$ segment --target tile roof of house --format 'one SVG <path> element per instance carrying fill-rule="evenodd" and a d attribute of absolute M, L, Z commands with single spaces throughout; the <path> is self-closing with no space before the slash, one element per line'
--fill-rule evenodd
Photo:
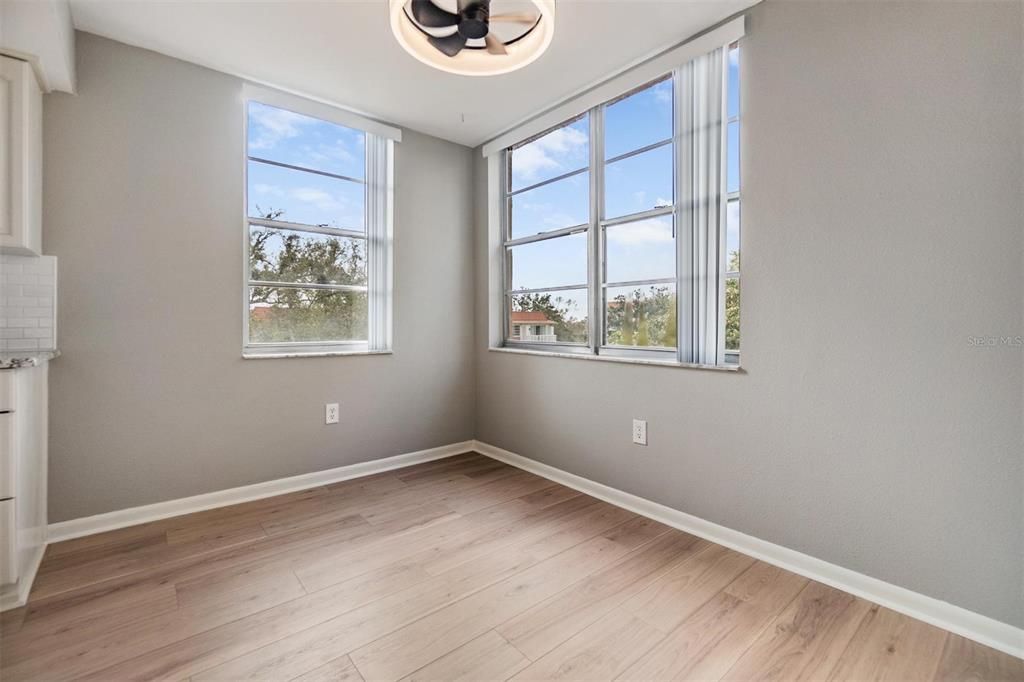
<path fill-rule="evenodd" d="M 543 312 L 535 311 L 513 311 L 511 314 L 511 322 L 525 322 L 550 323 L 550 321 Z"/>

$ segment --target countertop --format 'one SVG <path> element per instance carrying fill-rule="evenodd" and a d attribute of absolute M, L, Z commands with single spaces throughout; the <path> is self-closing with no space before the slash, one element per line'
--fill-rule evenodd
<path fill-rule="evenodd" d="M 15 354 L 6 354 L 0 355 L 0 370 L 7 369 L 14 369 L 38 366 L 61 355 L 58 350 L 52 351 L 44 351 L 26 352 Z"/>

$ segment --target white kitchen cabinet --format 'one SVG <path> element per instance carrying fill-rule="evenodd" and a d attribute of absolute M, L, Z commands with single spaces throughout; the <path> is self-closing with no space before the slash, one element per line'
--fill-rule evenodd
<path fill-rule="evenodd" d="M 4 411 L 0 412 L 0 505 L 0 610 L 24 604 L 46 545 L 47 521 L 47 361 L 39 364 L 11 369 L 0 369 L 0 388 L 6 396 Z"/>
<path fill-rule="evenodd" d="M 42 250 L 41 227 L 42 150 L 42 93 L 31 65 L 24 61 L 0 55 L 0 252 L 27 255 L 40 255 Z"/>

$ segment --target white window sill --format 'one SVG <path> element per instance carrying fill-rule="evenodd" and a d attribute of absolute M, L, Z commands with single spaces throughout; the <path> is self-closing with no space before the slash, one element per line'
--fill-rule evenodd
<path fill-rule="evenodd" d="M 490 347 L 489 351 L 494 352 L 521 355 L 564 358 L 568 359 L 663 367 L 678 369 L 692 369 L 741 373 L 745 373 L 740 365 L 709 365 L 660 360 L 652 360 L 630 357 L 620 357 L 579 353 L 571 353 L 517 349 L 505 347 Z"/>
<path fill-rule="evenodd" d="M 393 350 L 359 350 L 357 351 L 300 351 L 288 352 L 284 351 L 270 352 L 243 352 L 242 358 L 248 360 L 295 358 L 328 357 L 357 356 L 380 355 L 389 355 L 393 354 Z"/>

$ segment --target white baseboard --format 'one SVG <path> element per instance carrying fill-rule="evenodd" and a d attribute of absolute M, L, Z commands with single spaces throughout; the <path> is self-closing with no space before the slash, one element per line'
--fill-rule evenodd
<path fill-rule="evenodd" d="M 21 575 L 16 583 L 4 587 L 0 594 L 0 612 L 20 607 L 25 605 L 34 580 L 44 555 L 46 547 L 45 543 L 37 548 L 25 573 Z"/>
<path fill-rule="evenodd" d="M 163 519 L 293 492 L 447 457 L 472 450 L 475 441 L 457 443 L 370 461 L 234 488 L 55 523 L 48 525 L 48 543 L 57 542 Z"/>
<path fill-rule="evenodd" d="M 776 544 L 759 539 L 686 513 L 590 480 L 477 440 L 471 448 L 481 453 L 633 512 L 732 549 L 813 580 L 823 583 L 1019 658 L 1024 658 L 1024 630 L 951 604 L 883 581 Z"/>

